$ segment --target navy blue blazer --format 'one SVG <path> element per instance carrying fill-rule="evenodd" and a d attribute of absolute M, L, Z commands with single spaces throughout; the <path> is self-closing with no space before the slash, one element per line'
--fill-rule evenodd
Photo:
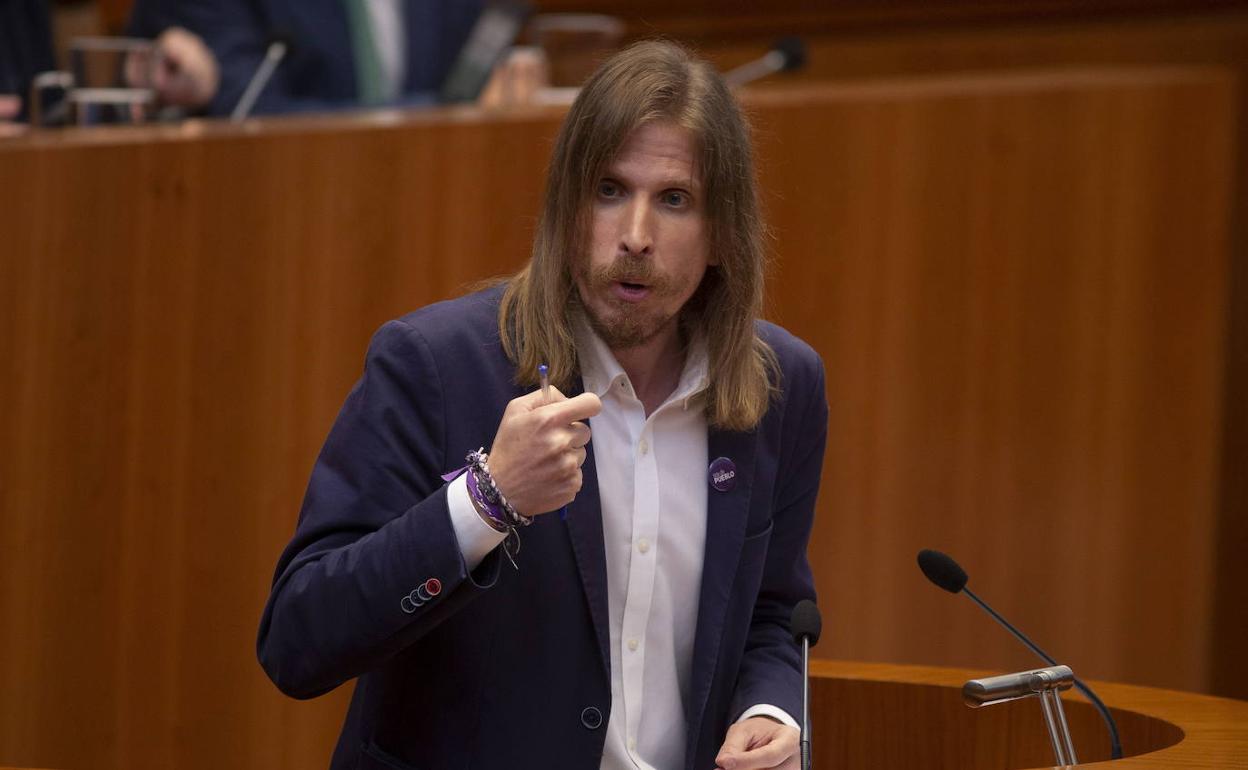
<path fill-rule="evenodd" d="M 17 95 L 21 105 L 18 120 L 24 121 L 29 118 L 29 88 L 34 75 L 56 69 L 48 4 L 42 0 L 0 0 L 0 95 Z"/>
<path fill-rule="evenodd" d="M 335 109 L 358 106 L 356 74 L 345 0 L 137 0 L 129 26 L 132 33 L 153 37 L 169 25 L 180 24 L 202 36 L 219 61 L 221 80 L 218 92 L 207 110 L 210 114 L 229 115 L 260 64 L 270 43 L 279 37 L 290 42 L 288 54 L 257 101 L 253 113 L 266 114 Z M 407 68 L 400 101 L 404 103 L 432 102 L 481 12 L 482 0 L 405 0 L 405 29 L 407 45 Z"/>
<path fill-rule="evenodd" d="M 545 515 L 523 530 L 518 572 L 494 550 L 472 573 L 466 569 L 450 520 L 442 474 L 463 465 L 466 452 L 490 444 L 508 402 L 525 391 L 513 384 L 514 368 L 501 350 L 496 325 L 500 288 L 419 309 L 380 328 L 369 347 L 363 376 L 350 393 L 315 465 L 294 537 L 281 556 L 259 631 L 258 654 L 265 671 L 283 692 L 298 698 L 311 698 L 360 677 L 333 759 L 332 768 L 598 768 L 611 706 L 605 552 L 591 439 L 582 489 L 565 516 Z M 750 705 L 769 702 L 799 716 L 801 684 L 799 651 L 786 629 L 793 605 L 815 594 L 806 552 L 821 469 L 827 421 L 822 362 L 810 347 L 775 325 L 759 322 L 759 333 L 775 349 L 782 368 L 781 393 L 755 431 L 708 431 L 709 457 L 729 457 L 737 467 L 737 484 L 728 492 L 709 491 L 705 553 L 687 716 L 686 768 L 711 769 L 728 727 Z"/>

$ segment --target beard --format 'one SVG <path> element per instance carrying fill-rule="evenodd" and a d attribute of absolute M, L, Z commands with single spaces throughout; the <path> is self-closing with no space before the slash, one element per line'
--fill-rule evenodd
<path fill-rule="evenodd" d="M 639 347 L 650 341 L 674 320 L 679 311 L 667 312 L 663 309 L 664 300 L 679 293 L 680 288 L 672 278 L 657 271 L 652 261 L 622 255 L 609 265 L 592 268 L 578 266 L 579 281 L 597 302 L 588 302 L 578 289 L 572 292 L 572 301 L 581 308 L 594 331 L 611 350 L 626 350 Z M 615 296 L 611 288 L 617 283 L 634 283 L 646 286 L 649 292 L 642 302 L 628 302 Z"/>

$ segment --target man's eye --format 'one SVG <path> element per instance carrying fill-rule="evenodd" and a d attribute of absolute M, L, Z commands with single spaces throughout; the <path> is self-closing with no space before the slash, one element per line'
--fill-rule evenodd
<path fill-rule="evenodd" d="M 680 191 L 669 191 L 663 194 L 662 199 L 665 204 L 672 207 L 681 207 L 685 206 L 689 203 L 689 199 L 687 195 Z"/>
<path fill-rule="evenodd" d="M 599 183 L 598 193 L 601 197 L 608 198 L 616 197 L 619 193 L 619 187 L 615 183 L 607 181 Z"/>

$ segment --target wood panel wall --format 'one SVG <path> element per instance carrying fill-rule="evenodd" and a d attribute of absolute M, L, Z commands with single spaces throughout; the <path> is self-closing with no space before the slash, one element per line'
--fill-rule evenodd
<path fill-rule="evenodd" d="M 1136 70 L 865 83 L 758 94 L 752 104 L 776 255 L 768 311 L 824 354 L 833 421 L 812 554 L 827 622 L 822 656 L 1015 668 L 1032 663 L 982 617 L 924 582 L 912 562 L 917 547 L 943 547 L 964 560 L 976 588 L 1085 676 L 1209 690 L 1226 331 L 1234 88 L 1224 73 L 1193 70 Z M 301 704 L 280 697 L 254 662 L 254 634 L 275 560 L 291 529 L 314 455 L 360 366 L 369 334 L 383 320 L 520 265 L 525 257 L 557 111 L 453 112 L 273 122 L 239 130 L 219 125 L 27 138 L 0 148 L 0 485 L 0 763 L 66 767 L 311 767 L 325 764 L 348 692 Z"/>
<path fill-rule="evenodd" d="M 762 15 L 734 34 L 729 12 L 719 28 L 679 22 L 675 5 L 667 17 L 667 33 L 691 42 L 726 69 L 752 59 L 778 34 L 804 34 L 809 46 L 808 66 L 801 72 L 773 77 L 752 87 L 759 91 L 796 82 L 827 83 L 867 76 L 1016 71 L 1039 67 L 1172 64 L 1214 65 L 1228 68 L 1237 75 L 1237 104 L 1248 104 L 1248 17 L 1243 3 L 1119 8 L 1093 2 L 1074 9 L 1059 2 L 1046 9 L 1025 2 L 1006 8 L 973 1 L 959 7 L 969 15 L 957 16 L 951 4 L 934 3 L 921 8 L 904 3 L 874 6 L 878 13 L 851 3 L 836 6 L 845 13 L 834 19 L 826 7 L 819 19 L 802 19 L 792 12 Z M 1215 631 L 1210 638 L 1210 686 L 1222 695 L 1248 699 L 1248 620 L 1242 588 L 1248 583 L 1248 501 L 1248 398 L 1248 331 L 1248 251 L 1248 121 L 1237 118 L 1231 167 L 1233 178 L 1233 223 L 1221 429 L 1220 470 L 1216 484 L 1218 551 L 1214 559 L 1214 581 L 1219 587 L 1214 598 Z M 645 34 L 644 25 L 633 25 L 636 34 Z"/>
<path fill-rule="evenodd" d="M 960 78 L 958 94 L 905 86 L 801 110 L 811 128 L 765 148 L 767 188 L 784 196 L 772 204 L 782 262 L 772 296 L 775 316 L 807 337 L 829 362 L 832 440 L 824 483 L 826 511 L 811 547 L 834 628 L 824 655 L 854 659 L 923 660 L 1025 669 L 1033 659 L 961 597 L 954 600 L 918 578 L 913 555 L 926 546 L 953 553 L 972 574 L 971 587 L 1041 639 L 1043 647 L 1096 677 L 1200 689 L 1208 686 L 1222 411 L 1231 174 L 1230 101 L 1210 114 L 1174 91 L 1155 101 L 1128 84 L 1073 75 L 1067 78 L 1012 77 L 1010 94 L 995 92 L 996 78 Z M 1210 210 L 1177 191 L 1217 196 Z M 1216 124 L 1218 137 L 1194 138 Z"/>

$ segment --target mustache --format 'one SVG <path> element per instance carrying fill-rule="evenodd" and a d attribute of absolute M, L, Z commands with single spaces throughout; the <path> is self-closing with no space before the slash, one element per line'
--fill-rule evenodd
<path fill-rule="evenodd" d="M 659 271 L 651 260 L 639 260 L 635 257 L 622 257 L 615 258 L 611 264 L 592 268 L 589 275 L 593 285 L 599 288 L 605 288 L 616 282 L 640 284 L 649 287 L 653 292 L 662 293 L 670 289 L 672 282 L 671 278 Z"/>

